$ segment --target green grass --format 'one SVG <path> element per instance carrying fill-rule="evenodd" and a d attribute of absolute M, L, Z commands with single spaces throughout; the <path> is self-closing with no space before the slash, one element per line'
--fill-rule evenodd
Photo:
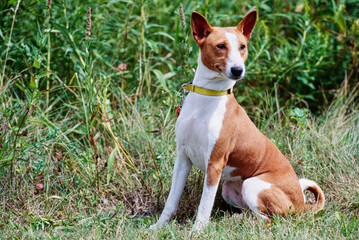
<path fill-rule="evenodd" d="M 232 209 L 225 204 L 218 192 L 210 224 L 201 235 L 191 237 L 202 239 L 242 239 L 246 238 L 297 239 L 355 239 L 359 237 L 359 140 L 358 69 L 359 9 L 355 0 L 322 2 L 318 1 L 250 1 L 242 2 L 214 1 L 183 1 L 184 20 L 179 11 L 179 3 L 165 0 L 141 1 L 66 1 L 54 1 L 47 7 L 45 2 L 33 1 L 21 2 L 17 9 L 17 1 L 0 1 L 0 77 L 0 239 L 76 238 L 169 239 L 188 238 L 201 194 L 203 174 L 196 170 L 191 173 L 178 212 L 169 225 L 157 232 L 150 232 L 146 229 L 157 219 L 168 195 L 175 158 L 175 108 L 180 99 L 180 85 L 192 79 L 197 60 L 198 50 L 190 34 L 189 17 L 193 10 L 203 13 L 213 25 L 236 25 L 249 9 L 256 7 L 259 13 L 259 19 L 249 46 L 249 58 L 246 64 L 248 72 L 247 79 L 236 85 L 235 95 L 257 126 L 275 143 L 291 162 L 299 176 L 314 180 L 322 187 L 327 199 L 324 211 L 314 215 L 310 213 L 286 218 L 276 218 L 270 226 L 250 212 Z M 88 6 L 92 8 L 91 29 L 87 17 Z"/>

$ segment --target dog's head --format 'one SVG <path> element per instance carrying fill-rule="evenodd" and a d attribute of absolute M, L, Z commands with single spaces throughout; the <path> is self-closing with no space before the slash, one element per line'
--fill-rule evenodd
<path fill-rule="evenodd" d="M 248 54 L 247 45 L 249 40 L 257 18 L 257 13 L 255 9 L 247 14 L 239 24 L 235 27 L 227 27 L 223 28 L 219 27 L 211 27 L 206 18 L 197 12 L 192 12 L 191 22 L 193 37 L 201 50 L 201 60 L 206 67 L 229 79 L 236 80 L 242 79 L 245 74 L 245 67 L 244 62 L 246 61 Z"/>

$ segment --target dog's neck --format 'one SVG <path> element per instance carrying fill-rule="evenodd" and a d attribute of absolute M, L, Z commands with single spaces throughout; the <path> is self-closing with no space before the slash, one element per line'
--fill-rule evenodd
<path fill-rule="evenodd" d="M 200 87 L 212 90 L 218 90 L 216 91 L 226 90 L 231 88 L 235 85 L 236 81 L 228 79 L 224 74 L 219 74 L 219 73 L 212 70 L 211 70 L 204 65 L 201 58 L 201 54 L 199 54 L 198 61 L 198 65 L 195 74 L 193 82 L 194 85 Z"/>

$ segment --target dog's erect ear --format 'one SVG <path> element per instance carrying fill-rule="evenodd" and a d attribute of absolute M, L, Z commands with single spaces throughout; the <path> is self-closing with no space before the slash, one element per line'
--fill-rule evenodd
<path fill-rule="evenodd" d="M 196 41 L 199 46 L 200 46 L 204 43 L 205 39 L 210 33 L 212 30 L 212 29 L 205 17 L 199 13 L 194 11 L 192 14 L 191 19 L 191 23 L 193 35 L 194 40 Z"/>
<path fill-rule="evenodd" d="M 248 13 L 238 25 L 237 28 L 248 40 L 250 39 L 252 31 L 255 25 L 257 18 L 257 12 L 258 11 L 254 10 Z"/>

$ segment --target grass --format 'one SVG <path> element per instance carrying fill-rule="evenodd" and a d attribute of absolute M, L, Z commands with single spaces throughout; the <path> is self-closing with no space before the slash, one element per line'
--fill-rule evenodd
<path fill-rule="evenodd" d="M 198 171 L 192 172 L 183 197 L 179 212 L 170 225 L 155 233 L 150 232 L 146 229 L 156 218 L 154 214 L 163 207 L 164 198 L 168 195 L 173 162 L 175 158 L 173 132 L 166 141 L 158 137 L 151 138 L 150 142 L 163 152 L 155 153 L 163 188 L 160 192 L 161 185 L 155 169 L 147 158 L 151 155 L 138 153 L 137 168 L 146 173 L 142 175 L 150 189 L 149 194 L 141 182 L 133 173 L 129 175 L 127 180 L 130 184 L 126 186 L 124 177 L 117 173 L 107 182 L 106 170 L 101 171 L 100 197 L 97 193 L 94 164 L 85 167 L 80 165 L 65 155 L 59 164 L 55 158 L 46 170 L 49 176 L 36 176 L 32 179 L 25 179 L 14 192 L 7 188 L 2 190 L 2 213 L 4 217 L 0 223 L 6 231 L 1 233 L 3 238 L 13 237 L 22 238 L 95 238 L 150 239 L 167 238 L 172 239 L 187 238 L 193 221 L 196 207 L 199 203 L 203 175 Z M 240 216 L 239 211 L 227 207 L 218 193 L 211 222 L 199 239 L 234 238 L 273 238 L 278 239 L 291 238 L 295 239 L 318 238 L 354 239 L 358 237 L 359 191 L 357 178 L 358 169 L 359 139 L 357 129 L 359 122 L 358 106 L 337 108 L 335 104 L 322 116 L 317 119 L 305 114 L 305 125 L 301 126 L 295 121 L 288 120 L 286 125 L 282 125 L 276 120 L 267 120 L 262 130 L 277 144 L 290 160 L 299 176 L 317 181 L 322 187 L 326 195 L 327 201 L 324 211 L 318 214 L 306 213 L 300 216 L 290 216 L 286 218 L 275 218 L 273 224 L 269 225 L 247 210 Z M 45 189 L 36 190 L 35 183 L 45 181 Z M 128 134 L 137 136 L 141 130 L 132 128 Z M 173 122 L 162 130 L 172 132 Z M 27 176 L 18 169 L 16 173 Z M 349 109 L 352 114 L 346 114 Z"/>
<path fill-rule="evenodd" d="M 324 189 L 327 199 L 325 210 L 315 215 L 308 213 L 275 219 L 269 226 L 250 212 L 233 209 L 226 205 L 218 193 L 210 224 L 201 235 L 191 237 L 202 239 L 282 238 L 358 239 L 359 187 L 358 179 L 359 167 L 358 43 L 359 27 L 357 1 L 290 1 L 286 3 L 267 1 L 247 1 L 240 4 L 221 1 L 183 1 L 183 14 L 179 13 L 179 3 L 164 0 L 150 1 L 77 1 L 22 2 L 18 1 L 0 2 L 0 25 L 1 50 L 0 115 L 0 239 L 74 238 L 169 239 L 188 238 L 202 189 L 203 175 L 198 170 L 192 171 L 177 214 L 169 225 L 157 232 L 146 230 L 158 217 L 169 191 L 175 156 L 175 107 L 180 99 L 179 85 L 192 79 L 198 51 L 190 36 L 189 19 L 191 11 L 196 10 L 206 15 L 213 25 L 235 25 L 249 9 L 256 7 L 259 12 L 259 20 L 250 44 L 247 79 L 236 85 L 235 95 L 255 123 L 288 157 L 300 177 L 304 176 L 317 182 Z"/>

